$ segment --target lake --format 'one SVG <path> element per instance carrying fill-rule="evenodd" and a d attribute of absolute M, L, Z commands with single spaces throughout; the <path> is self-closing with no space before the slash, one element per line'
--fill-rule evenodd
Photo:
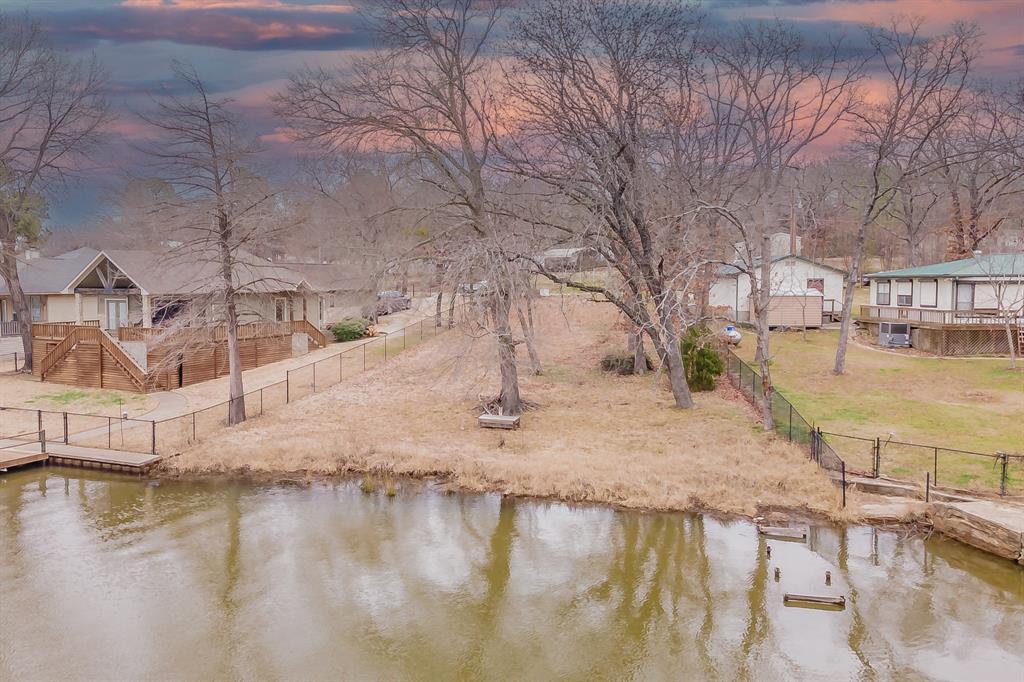
<path fill-rule="evenodd" d="M 865 527 L 810 527 L 807 543 L 761 539 L 751 523 L 690 514 L 648 514 L 481 495 L 446 494 L 429 486 L 401 482 L 395 498 L 380 489 L 367 493 L 352 481 L 267 485 L 230 481 L 149 480 L 75 470 L 37 467 L 0 476 L 0 680 L 65 679 L 289 679 L 489 680 L 874 679 L 1020 680 L 1024 662 L 1024 568 L 949 540 Z M 847 596 L 843 611 L 785 606 L 784 592 Z"/>

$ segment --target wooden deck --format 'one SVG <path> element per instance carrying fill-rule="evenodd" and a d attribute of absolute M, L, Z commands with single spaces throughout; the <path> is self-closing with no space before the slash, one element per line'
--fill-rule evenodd
<path fill-rule="evenodd" d="M 0 469 L 8 469 L 37 462 L 66 466 L 101 469 L 140 474 L 145 473 L 160 460 L 160 456 L 149 453 L 119 451 L 66 444 L 59 442 L 46 442 L 46 452 L 42 454 L 39 444 L 34 442 L 25 442 L 21 444 L 13 440 L 0 440 Z"/>

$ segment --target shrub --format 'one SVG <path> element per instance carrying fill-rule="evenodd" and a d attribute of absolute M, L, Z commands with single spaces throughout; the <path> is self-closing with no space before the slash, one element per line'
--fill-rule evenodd
<path fill-rule="evenodd" d="M 608 372 L 613 372 L 622 375 L 631 375 L 634 371 L 634 353 L 612 353 L 605 356 L 601 362 L 601 370 Z M 649 357 L 645 355 L 644 357 L 646 364 L 647 370 L 653 370 L 653 365 Z"/>
<path fill-rule="evenodd" d="M 331 332 L 337 341 L 342 342 L 356 340 L 363 337 L 366 333 L 371 324 L 370 321 L 364 318 L 346 318 L 332 325 Z"/>
<path fill-rule="evenodd" d="M 680 343 L 686 377 L 689 388 L 693 391 L 707 391 L 714 390 L 716 377 L 722 374 L 724 370 L 724 366 L 719 355 L 709 343 L 711 337 L 707 329 L 701 326 L 695 326 L 690 328 Z"/>

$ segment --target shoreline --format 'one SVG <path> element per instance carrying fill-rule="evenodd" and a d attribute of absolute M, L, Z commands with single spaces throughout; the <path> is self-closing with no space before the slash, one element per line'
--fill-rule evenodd
<path fill-rule="evenodd" d="M 555 494 L 533 494 L 504 491 L 494 487 L 470 487 L 459 484 L 454 476 L 438 472 L 419 474 L 387 474 L 370 470 L 328 474 L 315 473 L 305 470 L 272 472 L 242 471 L 177 472 L 157 466 L 149 476 L 189 483 L 242 483 L 254 485 L 285 486 L 308 488 L 319 483 L 339 483 L 360 485 L 368 478 L 373 481 L 373 489 L 362 491 L 368 495 L 380 494 L 384 487 L 398 482 L 397 494 L 384 493 L 390 498 L 400 497 L 404 488 L 416 494 L 427 491 L 443 495 L 491 495 L 537 503 L 553 503 L 582 508 L 601 507 L 613 512 L 648 514 L 683 514 L 704 516 L 728 523 L 740 521 L 756 525 L 807 525 L 846 528 L 861 526 L 901 532 L 913 535 L 936 533 L 977 550 L 1024 567 L 1024 553 L 1014 558 L 995 550 L 990 542 L 970 542 L 971 534 L 964 534 L 963 525 L 950 525 L 949 518 L 940 512 L 946 507 L 941 503 L 926 503 L 914 500 L 915 509 L 902 516 L 855 514 L 839 517 L 806 507 L 765 503 L 759 505 L 755 515 L 703 506 L 673 507 L 632 506 L 605 500 L 573 499 Z M 880 498 L 894 505 L 901 504 L 899 498 Z"/>
<path fill-rule="evenodd" d="M 724 510 L 708 506 L 671 507 L 635 506 L 605 500 L 569 498 L 555 494 L 535 494 L 511 492 L 492 487 L 470 487 L 459 484 L 452 473 L 436 472 L 420 474 L 387 474 L 371 470 L 350 470 L 344 473 L 328 474 L 302 470 L 270 472 L 266 471 L 232 470 L 197 472 L 183 472 L 166 469 L 158 465 L 149 473 L 149 477 L 188 483 L 242 483 L 254 485 L 309 487 L 318 483 L 341 483 L 360 484 L 369 477 L 377 488 L 392 482 L 407 485 L 415 491 L 430 490 L 439 494 L 492 495 L 533 502 L 554 503 L 582 507 L 601 507 L 617 512 L 631 512 L 645 514 L 700 514 L 727 521 L 739 520 L 754 523 L 761 519 L 766 523 L 782 520 L 793 520 L 838 526 L 866 525 L 902 527 L 913 525 L 914 521 L 892 523 L 874 522 L 858 517 L 836 518 L 822 511 L 809 508 L 770 503 L 759 506 L 757 514 L 753 516 L 739 512 Z M 376 489 L 365 494 L 376 494 Z"/>

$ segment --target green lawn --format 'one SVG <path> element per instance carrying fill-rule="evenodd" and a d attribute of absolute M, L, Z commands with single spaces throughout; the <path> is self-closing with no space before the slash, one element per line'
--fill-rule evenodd
<path fill-rule="evenodd" d="M 999 451 L 1024 454 L 1024 370 L 1010 371 L 1006 359 L 942 359 L 885 353 L 850 344 L 844 376 L 831 375 L 838 335 L 835 331 L 809 331 L 805 336 L 799 332 L 784 332 L 772 334 L 772 377 L 777 388 L 806 417 L 824 430 L 848 435 L 990 453 Z M 934 451 L 888 444 L 883 451 L 883 473 L 915 479 L 934 466 Z M 989 459 L 963 458 L 940 452 L 939 475 L 945 482 L 966 485 L 975 480 L 998 481 L 998 472 Z M 851 439 L 836 439 L 843 458 L 870 463 L 870 446 Z M 753 360 L 754 340 L 749 336 L 737 353 L 747 360 Z M 1014 479 L 1024 479 L 1024 467 L 1012 466 Z"/>

